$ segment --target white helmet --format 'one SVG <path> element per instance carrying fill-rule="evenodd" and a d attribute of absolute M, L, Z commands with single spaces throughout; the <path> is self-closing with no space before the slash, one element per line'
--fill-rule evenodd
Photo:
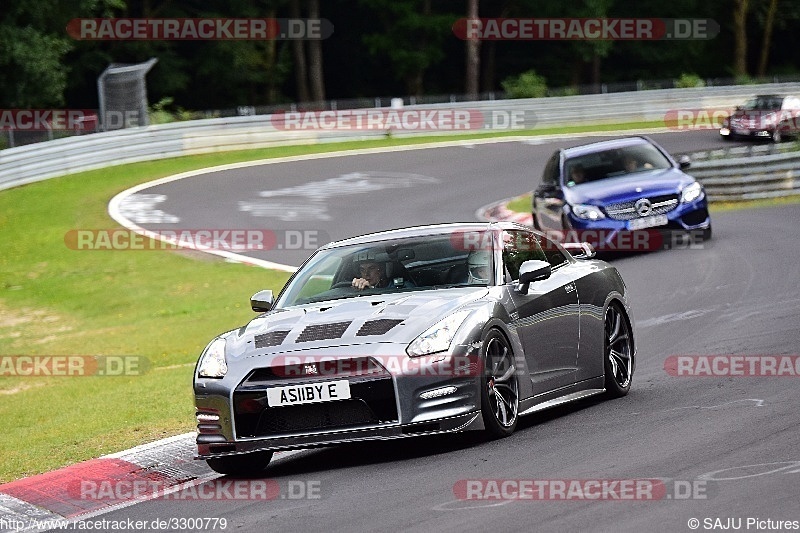
<path fill-rule="evenodd" d="M 470 252 L 467 263 L 468 265 L 468 283 L 484 284 L 488 283 L 491 272 L 492 253 L 488 251 L 479 250 Z"/>

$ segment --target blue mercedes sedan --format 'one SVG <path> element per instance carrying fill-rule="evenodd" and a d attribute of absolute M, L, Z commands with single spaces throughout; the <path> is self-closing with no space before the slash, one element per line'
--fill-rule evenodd
<path fill-rule="evenodd" d="M 687 157 L 677 163 L 664 149 L 647 137 L 637 136 L 597 142 L 556 151 L 546 164 L 541 184 L 533 193 L 532 204 L 533 226 L 565 241 L 586 241 L 602 251 L 648 251 L 665 248 L 680 242 L 704 242 L 711 237 L 711 223 L 704 187 L 683 171 L 691 165 Z"/>

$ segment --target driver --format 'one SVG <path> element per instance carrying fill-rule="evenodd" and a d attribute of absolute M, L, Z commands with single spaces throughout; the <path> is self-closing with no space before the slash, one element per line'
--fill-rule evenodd
<path fill-rule="evenodd" d="M 366 288 L 385 287 L 389 286 L 389 281 L 386 275 L 385 267 L 384 263 L 372 260 L 366 260 L 359 263 L 359 277 L 352 279 L 352 286 L 358 290 L 362 290 Z"/>
<path fill-rule="evenodd" d="M 468 267 L 468 283 L 473 284 L 488 284 L 491 273 L 491 252 L 483 250 L 479 250 L 470 252 L 467 263 Z"/>

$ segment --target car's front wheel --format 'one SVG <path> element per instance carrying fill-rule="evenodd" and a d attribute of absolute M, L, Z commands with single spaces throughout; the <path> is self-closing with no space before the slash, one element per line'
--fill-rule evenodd
<path fill-rule="evenodd" d="M 605 347 L 604 354 L 605 383 L 606 393 L 609 397 L 614 398 L 625 396 L 630 389 L 634 367 L 634 349 L 632 332 L 627 317 L 619 304 L 615 302 L 609 305 L 606 311 L 605 317 L 604 334 L 605 338 L 604 343 Z"/>
<path fill-rule="evenodd" d="M 235 476 L 248 476 L 257 475 L 266 468 L 273 456 L 273 451 L 260 451 L 241 455 L 225 456 L 206 460 L 208 465 L 213 470 L 221 474 Z"/>
<path fill-rule="evenodd" d="M 496 437 L 504 437 L 512 434 L 517 425 L 519 406 L 519 384 L 514 355 L 508 342 L 503 334 L 495 328 L 488 332 L 483 341 L 481 349 L 482 360 L 485 365 L 481 386 L 481 404 L 484 426 L 489 434 Z"/>

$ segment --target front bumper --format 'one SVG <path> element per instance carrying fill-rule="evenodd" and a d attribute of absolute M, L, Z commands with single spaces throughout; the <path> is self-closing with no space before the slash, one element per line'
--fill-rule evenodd
<path fill-rule="evenodd" d="M 754 129 L 746 128 L 724 127 L 719 129 L 719 134 L 724 138 L 744 138 L 768 140 L 772 138 L 775 130 L 773 129 L 757 128 Z"/>
<path fill-rule="evenodd" d="M 599 252 L 646 252 L 669 248 L 674 241 L 683 242 L 683 236 L 688 232 L 707 230 L 711 225 L 706 197 L 704 193 L 700 198 L 688 203 L 682 203 L 665 214 L 668 223 L 641 229 L 632 229 L 631 224 L 632 220 L 617 220 L 608 217 L 594 221 L 578 218 L 570 211 L 567 216 L 577 239 L 589 243 Z M 567 233 L 567 239 L 573 238 Z"/>
<path fill-rule="evenodd" d="M 416 435 L 452 432 L 483 428 L 480 412 L 479 377 L 475 366 L 469 368 L 476 350 L 471 346 L 457 346 L 446 355 L 411 358 L 396 344 L 376 343 L 367 346 L 329 348 L 290 355 L 251 357 L 250 370 L 242 371 L 238 379 L 198 379 L 195 385 L 195 401 L 198 418 L 197 458 L 201 459 L 266 450 L 294 449 L 366 440 L 386 440 Z M 291 385 L 302 385 L 342 379 L 349 381 L 351 399 L 271 408 L 267 399 L 267 388 Z M 290 361 L 302 363 L 326 361 L 333 362 L 315 376 L 298 376 L 280 369 L 276 361 Z M 439 396 L 429 393 L 441 390 L 448 392 Z M 429 399 L 419 396 L 428 392 Z M 356 350 L 365 355 L 353 355 Z"/>

